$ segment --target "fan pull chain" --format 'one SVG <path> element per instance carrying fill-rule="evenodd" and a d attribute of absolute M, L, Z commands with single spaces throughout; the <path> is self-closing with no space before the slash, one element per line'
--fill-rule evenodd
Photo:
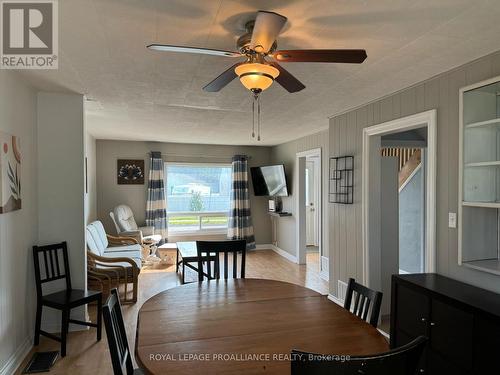
<path fill-rule="evenodd" d="M 254 99 L 252 103 L 252 138 L 255 138 L 255 104 L 256 98 L 254 95 Z"/>
<path fill-rule="evenodd" d="M 257 97 L 258 111 L 258 135 L 257 140 L 260 141 L 261 139 L 260 132 L 261 134 L 261 111 L 260 100 L 260 96 Z"/>

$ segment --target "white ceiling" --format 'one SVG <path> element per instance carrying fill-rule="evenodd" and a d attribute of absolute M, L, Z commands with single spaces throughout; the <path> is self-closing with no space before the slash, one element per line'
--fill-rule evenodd
<path fill-rule="evenodd" d="M 200 143 L 274 145 L 325 128 L 328 124 L 328 116 L 386 95 L 489 53 L 500 49 L 500 0 L 275 0 L 65 0 L 59 2 L 60 58 L 58 71 L 31 71 L 21 73 L 40 89 L 83 93 L 92 100 L 87 102 L 87 122 L 89 131 L 98 138 Z M 236 61 L 231 58 L 155 52 L 144 47 L 152 42 L 234 50 L 236 37 L 241 35 L 243 22 L 257 9 L 272 10 L 289 17 L 289 24 L 278 40 L 278 48 L 365 48 L 369 57 L 362 65 L 303 63 L 282 64 L 306 85 L 306 90 L 291 95 L 276 83 L 262 94 L 262 143 L 251 139 L 251 96 L 236 79 L 219 93 L 205 93 L 201 88 Z"/>

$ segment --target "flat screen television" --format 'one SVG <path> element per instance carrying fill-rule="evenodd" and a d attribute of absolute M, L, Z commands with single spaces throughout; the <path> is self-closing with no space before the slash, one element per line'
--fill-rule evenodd
<path fill-rule="evenodd" d="M 251 170 L 252 181 L 255 195 L 258 196 L 281 197 L 289 195 L 287 184 L 284 165 L 270 165 L 272 166 L 252 167 Z"/>

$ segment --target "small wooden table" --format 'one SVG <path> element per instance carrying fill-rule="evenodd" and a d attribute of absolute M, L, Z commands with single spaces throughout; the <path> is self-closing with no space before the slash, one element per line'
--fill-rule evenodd
<path fill-rule="evenodd" d="M 194 241 L 190 241 L 188 242 L 177 242 L 176 265 L 176 272 L 179 272 L 179 266 L 182 266 L 181 279 L 181 283 L 185 285 L 185 271 L 186 267 L 187 267 L 198 273 L 198 258 L 196 242 Z M 202 257 L 202 261 L 215 261 L 215 253 L 209 257 Z M 195 265 L 190 264 L 195 262 Z"/>
<path fill-rule="evenodd" d="M 294 349 L 327 354 L 362 355 L 378 353 L 388 350 L 388 344 L 384 337 L 373 327 L 316 292 L 297 285 L 273 280 L 255 279 L 238 279 L 234 280 L 216 280 L 188 284 L 165 291 L 146 301 L 139 311 L 136 344 L 136 360 L 145 373 L 160 374 L 290 374 L 290 351 Z"/>

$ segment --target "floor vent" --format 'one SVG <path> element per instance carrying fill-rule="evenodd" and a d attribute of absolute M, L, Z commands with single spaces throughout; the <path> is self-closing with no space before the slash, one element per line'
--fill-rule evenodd
<path fill-rule="evenodd" d="M 338 286 L 337 291 L 338 299 L 342 301 L 343 303 L 345 300 L 345 298 L 347 290 L 347 283 L 344 282 L 340 280 L 338 280 Z"/>
<path fill-rule="evenodd" d="M 45 372 L 49 372 L 51 367 L 53 366 L 57 359 L 58 355 L 58 351 L 52 351 L 50 352 L 38 352 L 34 353 L 32 357 L 23 372 L 23 374 Z"/>

